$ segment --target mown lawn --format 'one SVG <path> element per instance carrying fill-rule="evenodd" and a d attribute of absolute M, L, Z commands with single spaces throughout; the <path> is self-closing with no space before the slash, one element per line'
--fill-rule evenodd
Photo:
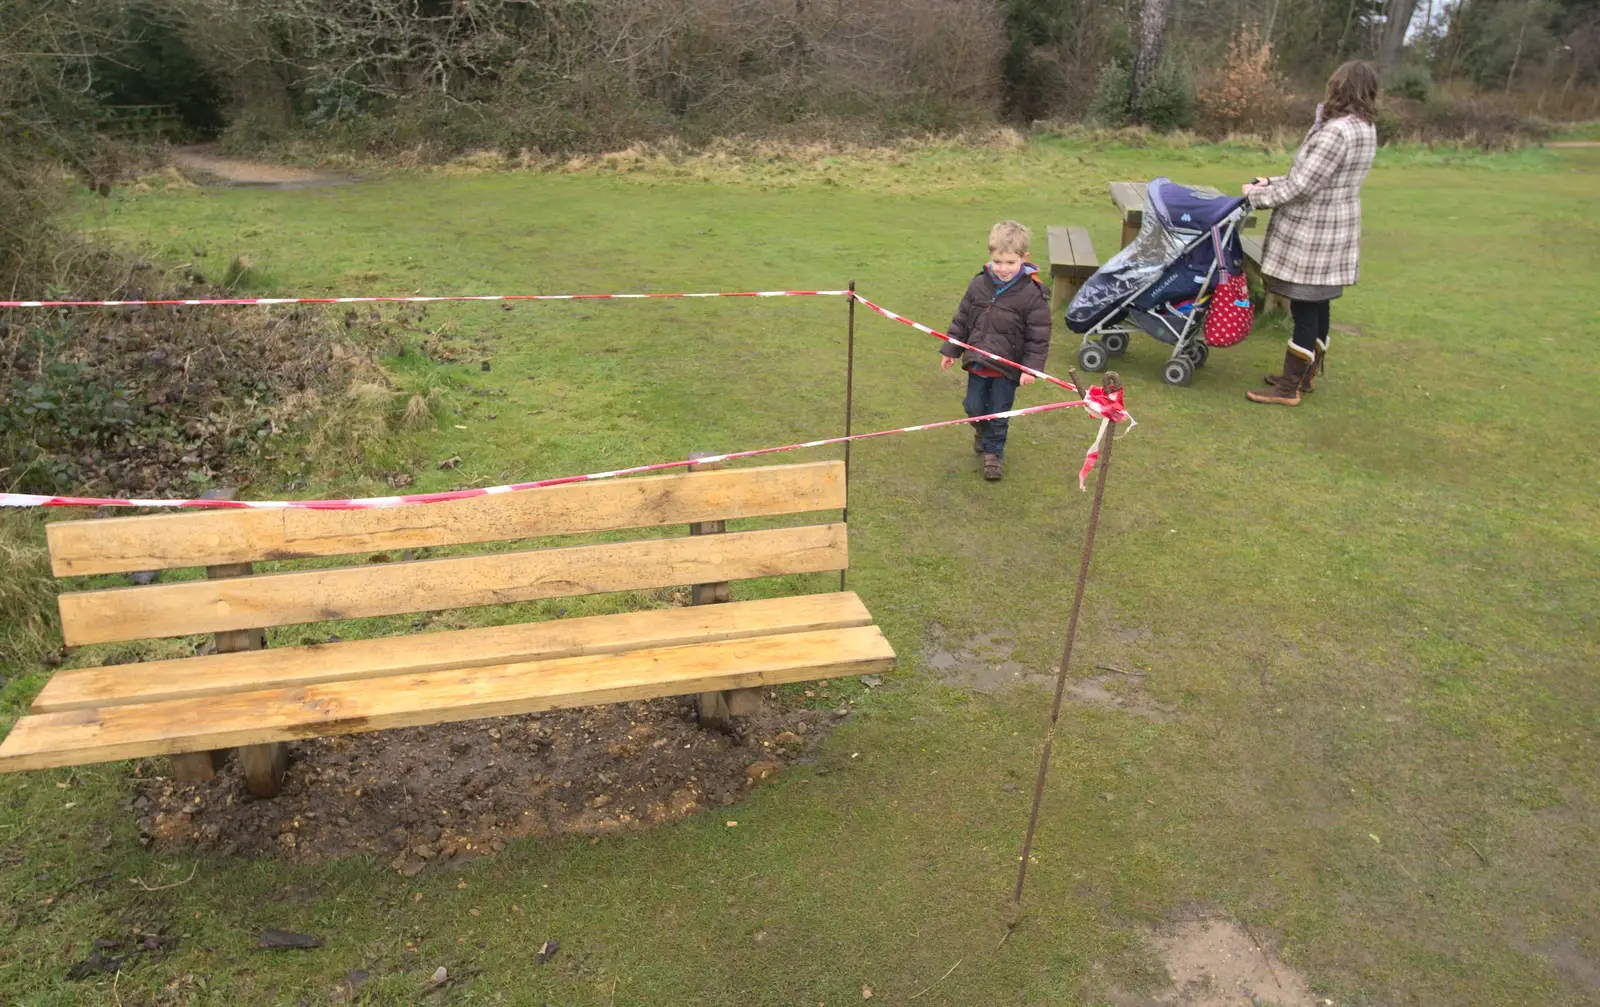
<path fill-rule="evenodd" d="M 928 675 L 924 647 L 935 622 L 957 640 L 994 630 L 1016 634 L 1020 662 L 1044 672 L 1057 660 L 1088 501 L 1073 483 L 1092 425 L 1067 412 L 1016 421 L 1005 482 L 983 485 L 959 429 L 867 442 L 854 452 L 851 578 L 902 656 L 900 668 L 826 744 L 823 776 L 800 770 L 722 814 L 619 839 L 516 843 L 500 855 L 406 881 L 377 861 L 317 866 L 160 856 L 142 849 L 123 810 L 126 766 L 0 779 L 0 998 L 22 1004 L 321 1004 L 353 968 L 371 972 L 363 1003 L 414 1003 L 436 966 L 477 971 L 445 999 L 460 1004 L 785 1004 L 904 1003 L 959 963 L 919 1004 L 1094 1004 L 1163 985 L 1148 928 L 1198 903 L 1245 919 L 1335 1004 L 1579 1004 L 1600 1002 L 1600 688 L 1597 679 L 1600 548 L 1594 348 L 1600 333 L 1600 150 L 1483 157 L 1385 150 L 1367 188 L 1365 283 L 1339 303 L 1327 382 L 1298 410 L 1248 406 L 1242 393 L 1281 360 L 1284 322 L 1270 318 L 1241 348 L 1217 352 L 1189 389 L 1161 385 L 1156 344 L 1137 341 L 1121 366 L 1138 429 L 1118 445 L 1075 673 L 1137 665 L 1170 721 L 1075 706 L 1064 715 L 1022 927 L 999 943 L 1048 697 L 1036 690 L 989 699 L 946 687 Z M 887 158 L 504 175 L 394 175 L 343 188 L 167 191 L 115 198 L 85 221 L 176 263 L 203 247 L 208 271 L 243 253 L 278 291 L 313 293 L 664 291 L 844 287 L 942 328 L 999 217 L 1046 224 L 1087 225 L 1104 258 L 1118 235 L 1104 182 L 1159 174 L 1229 188 L 1286 160 L 1235 148 L 1117 150 L 1044 139 L 1018 151 L 933 150 Z M 844 303 L 794 300 L 432 307 L 426 320 L 444 339 L 487 346 L 494 368 L 388 361 L 405 388 L 453 379 L 460 417 L 414 437 L 373 432 L 372 457 L 418 458 L 417 488 L 562 474 L 834 434 L 842 427 Z M 958 379 L 939 373 L 932 339 L 865 313 L 858 318 L 858 430 L 958 416 Z M 184 936 L 173 955 L 104 981 L 64 978 L 93 938 L 153 920 Z M 254 492 L 376 491 L 311 460 L 304 472 L 271 472 Z M 325 950 L 266 958 L 250 949 L 263 925 L 325 934 Z M 43 683 L 37 671 L 4 687 L 13 712 Z M 1061 331 L 1051 368 L 1065 372 L 1077 340 Z M 551 937 L 564 952 L 541 968 L 533 954 Z"/>

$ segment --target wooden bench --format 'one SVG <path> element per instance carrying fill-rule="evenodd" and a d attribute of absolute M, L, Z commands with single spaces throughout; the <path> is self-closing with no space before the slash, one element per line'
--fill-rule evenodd
<path fill-rule="evenodd" d="M 60 595 L 63 638 L 69 647 L 215 633 L 216 655 L 59 671 L 0 745 L 0 772 L 172 755 L 173 774 L 187 781 L 208 778 L 227 749 L 238 748 L 249 791 L 263 797 L 277 793 L 286 763 L 285 742 L 299 739 L 678 695 L 697 695 L 711 720 L 737 713 L 750 688 L 891 669 L 895 654 L 856 594 L 841 591 L 732 602 L 726 581 L 844 570 L 848 558 L 846 525 L 838 521 L 724 532 L 722 521 L 838 510 L 847 502 L 843 462 L 828 461 L 584 483 L 435 504 L 355 511 L 241 509 L 56 522 L 46 532 L 57 577 L 99 577 L 143 571 L 204 567 L 204 575 L 143 586 L 94 586 Z M 267 628 L 693 585 L 696 605 L 264 650 Z M 686 524 L 692 533 L 532 548 L 528 539 Z M 253 573 L 252 562 L 347 557 L 280 571 Z M 448 549 L 462 554 L 401 561 L 402 550 Z"/>
<path fill-rule="evenodd" d="M 1148 183 L 1129 181 L 1114 181 L 1108 183 L 1111 199 L 1122 219 L 1121 247 L 1127 247 L 1137 236 L 1141 228 Z M 1244 216 L 1239 229 L 1253 228 L 1257 221 L 1253 212 Z M 1196 190 L 1221 197 L 1220 190 L 1207 186 L 1195 186 Z"/>
<path fill-rule="evenodd" d="M 1051 305 L 1052 315 L 1058 315 L 1086 281 L 1099 268 L 1099 262 L 1086 229 L 1079 227 L 1048 226 L 1047 231 L 1052 288 Z"/>
<path fill-rule="evenodd" d="M 1241 242 L 1244 250 L 1246 271 L 1253 281 L 1261 286 L 1264 296 L 1263 313 L 1269 314 L 1288 311 L 1288 300 L 1280 295 L 1267 290 L 1261 270 L 1264 243 L 1262 238 L 1241 235 Z"/>

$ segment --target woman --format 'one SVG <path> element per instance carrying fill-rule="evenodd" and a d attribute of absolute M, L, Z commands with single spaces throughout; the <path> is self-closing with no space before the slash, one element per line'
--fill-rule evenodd
<path fill-rule="evenodd" d="M 1287 175 L 1253 181 L 1242 189 L 1254 207 L 1274 210 L 1265 233 L 1262 270 L 1267 289 L 1289 299 L 1294 327 L 1281 373 L 1266 376 L 1266 389 L 1246 393 L 1252 402 L 1297 406 L 1302 393 L 1313 391 L 1313 373 L 1325 362 L 1330 324 L 1329 302 L 1357 281 L 1361 219 L 1360 188 L 1375 158 L 1377 139 L 1373 123 L 1379 89 L 1379 77 L 1368 63 L 1356 61 L 1341 65 L 1328 80 L 1326 98 Z"/>

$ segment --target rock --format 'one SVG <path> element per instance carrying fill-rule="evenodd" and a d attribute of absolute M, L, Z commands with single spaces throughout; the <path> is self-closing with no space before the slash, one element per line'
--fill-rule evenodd
<path fill-rule="evenodd" d="M 608 806 L 612 801 L 612 797 L 607 794 L 602 794 L 597 796 L 588 802 L 588 806 L 593 809 L 598 809 Z"/>
<path fill-rule="evenodd" d="M 875 674 L 868 674 L 860 677 L 861 684 L 869 688 L 875 688 L 880 687 L 883 683 L 882 676 Z"/>
<path fill-rule="evenodd" d="M 437 463 L 440 470 L 452 470 L 458 468 L 462 463 L 461 456 L 457 455 Z"/>
<path fill-rule="evenodd" d="M 833 711 L 833 715 L 837 718 L 845 718 L 849 716 L 851 712 L 847 706 L 841 706 Z"/>
<path fill-rule="evenodd" d="M 796 746 L 802 744 L 802 740 L 798 734 L 788 731 L 783 731 L 774 738 L 774 743 L 781 747 Z"/>
<path fill-rule="evenodd" d="M 756 761 L 749 765 L 746 770 L 747 785 L 752 786 L 769 779 L 775 779 L 782 770 L 782 764 L 776 761 Z"/>
<path fill-rule="evenodd" d="M 1002 791 L 1009 793 L 1014 793 L 1019 789 L 1015 783 L 1007 783 L 1002 786 Z"/>
<path fill-rule="evenodd" d="M 122 960 L 102 954 L 102 949 L 97 948 L 84 960 L 73 965 L 67 972 L 67 979 L 76 981 L 93 978 L 102 974 L 118 973 L 122 965 Z"/>
<path fill-rule="evenodd" d="M 439 966 L 435 971 L 431 979 L 431 983 L 436 986 L 442 984 L 448 980 L 448 972 L 445 966 Z"/>

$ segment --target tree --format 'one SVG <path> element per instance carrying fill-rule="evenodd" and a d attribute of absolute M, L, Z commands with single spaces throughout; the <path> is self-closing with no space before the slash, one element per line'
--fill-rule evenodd
<path fill-rule="evenodd" d="M 1153 84 L 1161 61 L 1164 44 L 1165 27 L 1171 0 L 1143 0 L 1139 26 L 1138 51 L 1134 61 L 1130 91 L 1130 107 L 1137 117 L 1141 106 L 1141 94 Z"/>
<path fill-rule="evenodd" d="M 1405 39 L 1416 9 L 1416 0 L 1386 0 L 1384 13 L 1386 17 L 1379 45 L 1377 62 L 1380 75 L 1387 77 L 1399 63 Z"/>

